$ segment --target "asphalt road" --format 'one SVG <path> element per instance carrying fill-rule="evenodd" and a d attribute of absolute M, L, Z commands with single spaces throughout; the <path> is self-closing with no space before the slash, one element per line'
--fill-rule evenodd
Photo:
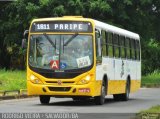
<path fill-rule="evenodd" d="M 118 114 L 122 114 L 131 113 L 129 114 L 137 113 L 142 110 L 147 109 L 151 107 L 159 104 L 160 106 L 160 88 L 143 88 L 138 91 L 138 92 L 131 94 L 130 95 L 130 100 L 126 102 L 118 102 L 114 101 L 112 96 L 107 96 L 106 99 L 105 104 L 101 106 L 97 105 L 95 105 L 93 101 L 86 101 L 88 102 L 82 101 L 72 101 L 72 99 L 70 98 L 51 98 L 50 104 L 46 105 L 41 105 L 38 97 L 33 98 L 21 99 L 6 100 L 0 101 L 0 113 L 5 113 L 10 112 L 14 113 L 15 112 L 22 112 L 26 113 L 30 112 L 39 113 L 58 113 L 56 112 L 63 113 L 93 113 L 91 114 L 99 113 Z M 95 116 L 94 116 L 95 118 L 97 117 Z"/>

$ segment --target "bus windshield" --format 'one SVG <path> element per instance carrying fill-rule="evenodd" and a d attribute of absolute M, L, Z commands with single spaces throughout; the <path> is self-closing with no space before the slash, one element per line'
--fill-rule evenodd
<path fill-rule="evenodd" d="M 44 34 L 31 35 L 30 39 L 29 50 L 29 57 L 28 59 L 29 63 L 32 67 L 44 69 L 61 70 L 67 70 L 85 68 L 91 66 L 93 63 L 93 45 L 92 36 L 90 35 L 81 35 L 77 33 L 70 35 L 63 34 L 58 35 Z"/>

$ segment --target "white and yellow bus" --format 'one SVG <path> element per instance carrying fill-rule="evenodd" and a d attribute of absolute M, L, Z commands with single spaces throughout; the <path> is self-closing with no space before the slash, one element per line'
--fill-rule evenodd
<path fill-rule="evenodd" d="M 28 95 L 39 95 L 41 104 L 46 104 L 50 102 L 50 97 L 70 97 L 74 100 L 81 100 L 90 98 L 94 100 L 96 104 L 102 105 L 105 101 L 105 95 L 113 95 L 114 99 L 117 100 L 127 101 L 129 98 L 129 93 L 137 91 L 140 87 L 141 81 L 141 61 L 140 38 L 138 34 L 98 21 L 93 19 L 80 17 L 81 16 L 66 16 L 64 17 L 50 18 L 34 19 L 31 24 L 29 31 L 28 39 L 27 60 L 27 85 Z"/>

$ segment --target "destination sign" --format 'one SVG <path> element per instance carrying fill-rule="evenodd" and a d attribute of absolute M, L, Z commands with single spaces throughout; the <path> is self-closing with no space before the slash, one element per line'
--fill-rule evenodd
<path fill-rule="evenodd" d="M 51 21 L 53 22 L 49 21 L 45 21 L 47 22 L 35 22 L 33 23 L 31 28 L 31 32 L 92 32 L 92 26 L 90 22 L 86 22 L 72 21 Z"/>

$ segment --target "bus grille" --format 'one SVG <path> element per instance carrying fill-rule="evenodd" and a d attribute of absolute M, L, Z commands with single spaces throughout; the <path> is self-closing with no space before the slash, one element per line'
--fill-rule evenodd
<path fill-rule="evenodd" d="M 63 84 L 72 84 L 76 82 L 73 81 L 62 81 Z M 57 81 L 44 81 L 47 83 L 54 83 L 54 84 L 59 82 Z"/>
<path fill-rule="evenodd" d="M 62 91 L 63 92 L 68 91 L 72 88 L 70 87 L 48 87 L 50 91 Z"/>

